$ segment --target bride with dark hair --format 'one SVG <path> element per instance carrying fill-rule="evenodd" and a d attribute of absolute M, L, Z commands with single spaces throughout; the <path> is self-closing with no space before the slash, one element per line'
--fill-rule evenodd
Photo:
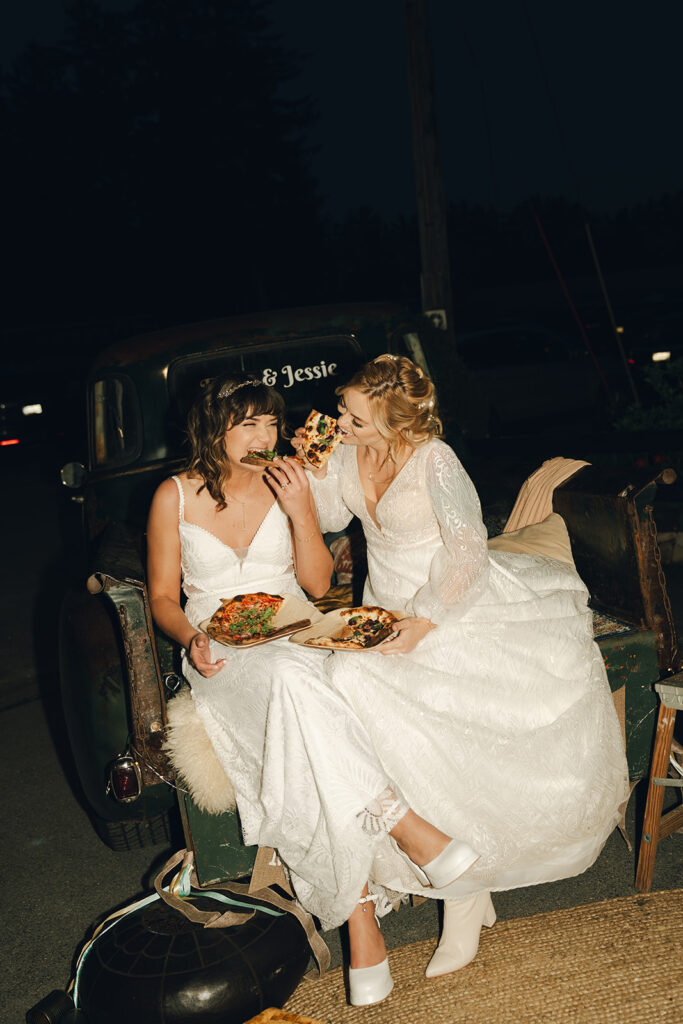
<path fill-rule="evenodd" d="M 383 886 L 367 887 L 371 867 L 380 849 L 392 844 L 393 858 L 408 857 L 427 885 L 441 887 L 465 872 L 479 854 L 467 843 L 453 838 L 409 807 L 372 745 L 366 717 L 355 714 L 345 696 L 327 679 L 327 654 L 280 639 L 248 649 L 221 649 L 198 628 L 227 597 L 261 591 L 273 594 L 320 597 L 329 587 L 333 562 L 321 534 L 307 474 L 296 459 L 279 458 L 267 469 L 240 461 L 251 451 L 275 448 L 282 436 L 284 410 L 281 396 L 255 378 L 242 374 L 211 381 L 192 408 L 187 425 L 191 451 L 187 470 L 161 483 L 154 496 L 148 520 L 148 586 L 153 617 L 162 630 L 183 647 L 183 671 L 191 687 L 193 701 L 217 755 L 233 785 L 245 844 L 277 848 L 300 904 L 329 928 L 349 920 L 351 1002 L 359 1006 L 383 999 L 393 988 L 384 946 L 366 925 L 377 902 L 381 911 L 389 908 Z M 405 764 L 400 774 L 420 774 L 420 766 Z M 430 789 L 428 776 L 420 790 Z"/>

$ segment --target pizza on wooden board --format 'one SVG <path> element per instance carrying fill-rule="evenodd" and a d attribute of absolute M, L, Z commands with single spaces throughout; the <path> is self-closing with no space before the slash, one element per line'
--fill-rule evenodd
<path fill-rule="evenodd" d="M 250 594 L 238 595 L 230 599 L 222 599 L 220 608 L 214 613 L 206 627 L 206 631 L 211 638 L 220 642 L 240 643 L 266 636 L 275 630 L 273 621 L 283 602 L 283 597 L 260 592 Z"/>
<path fill-rule="evenodd" d="M 304 426 L 304 441 L 301 451 L 309 463 L 316 468 L 320 468 L 326 463 L 335 447 L 341 442 L 342 432 L 334 418 L 313 410 L 309 415 Z"/>
<path fill-rule="evenodd" d="M 391 635 L 396 618 L 391 612 L 379 607 L 371 606 L 363 606 L 344 610 L 339 613 L 345 624 L 343 631 L 339 636 L 318 636 L 305 641 L 306 645 L 335 649 L 363 650 L 375 646 Z"/>

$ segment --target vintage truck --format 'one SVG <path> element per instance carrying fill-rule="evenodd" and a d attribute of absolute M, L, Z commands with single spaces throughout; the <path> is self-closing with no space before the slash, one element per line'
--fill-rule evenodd
<path fill-rule="evenodd" d="M 61 474 L 79 513 L 88 556 L 80 578 L 64 597 L 60 627 L 60 669 L 64 711 L 74 757 L 93 822 L 101 838 L 116 850 L 182 838 L 171 832 L 179 808 L 187 845 L 193 849 L 199 882 L 207 884 L 249 872 L 255 851 L 242 845 L 236 813 L 210 815 L 200 811 L 188 794 L 176 789 L 174 774 L 163 751 L 167 704 L 185 684 L 179 671 L 178 651 L 153 625 L 146 593 L 144 562 L 144 526 L 151 495 L 160 481 L 183 465 L 182 424 L 192 394 L 202 379 L 232 368 L 253 371 L 283 391 L 294 426 L 313 408 L 334 410 L 334 387 L 367 358 L 386 350 L 411 356 L 440 383 L 441 368 L 427 326 L 398 307 L 370 305 L 289 311 L 234 318 L 134 338 L 101 352 L 88 377 L 88 463 L 67 463 Z M 590 590 L 597 638 L 623 725 L 630 774 L 634 783 L 648 773 L 657 713 L 657 696 L 652 687 L 681 664 L 652 510 L 658 485 L 672 479 L 672 472 L 605 471 L 587 466 L 554 491 L 554 507 L 567 525 L 578 570 Z M 348 603 L 363 574 L 357 567 L 350 580 L 348 564 L 323 605 Z M 466 445 L 458 452 L 468 464 Z M 467 466 L 477 483 L 476 466 Z M 457 448 L 462 439 L 448 436 Z M 345 545 L 347 562 L 353 545 Z"/>

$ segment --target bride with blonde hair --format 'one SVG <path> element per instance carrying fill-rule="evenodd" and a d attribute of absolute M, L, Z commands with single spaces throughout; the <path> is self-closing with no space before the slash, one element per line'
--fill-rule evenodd
<path fill-rule="evenodd" d="M 363 367 L 338 393 L 342 441 L 322 470 L 307 466 L 322 532 L 343 530 L 356 515 L 366 537 L 368 570 L 363 602 L 399 612 L 392 638 L 364 653 L 336 652 L 323 661 L 324 677 L 364 727 L 390 785 L 359 818 L 361 828 L 378 836 L 369 870 L 371 892 L 379 899 L 410 892 L 447 899 L 443 935 L 427 970 L 428 977 L 459 969 L 476 955 L 481 927 L 495 923 L 491 892 L 547 882 L 581 873 L 594 862 L 616 823 L 629 788 L 623 743 L 601 656 L 594 642 L 587 590 L 573 567 L 548 557 L 489 550 L 476 489 L 452 449 L 442 441 L 435 387 L 418 366 L 405 357 L 383 355 Z M 455 836 L 472 851 L 471 862 L 456 876 L 429 879 L 406 843 L 399 849 L 401 826 L 419 814 L 445 836 Z M 388 971 L 384 942 L 373 915 L 354 912 L 349 923 L 375 1002 L 386 991 Z M 302 431 L 291 442 L 301 451 Z"/>

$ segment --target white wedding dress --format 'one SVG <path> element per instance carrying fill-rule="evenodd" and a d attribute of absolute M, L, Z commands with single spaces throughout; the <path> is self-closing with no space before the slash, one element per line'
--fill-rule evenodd
<path fill-rule="evenodd" d="M 211 679 L 200 676 L 183 654 L 183 671 L 190 684 L 195 705 L 217 754 L 233 784 L 245 843 L 276 848 L 290 875 L 297 896 L 305 909 L 319 918 L 324 927 L 335 927 L 348 918 L 367 879 L 378 837 L 362 830 L 357 815 L 388 786 L 388 777 L 374 753 L 366 730 L 324 676 L 325 652 L 295 645 L 286 638 L 245 650 L 230 649 L 211 641 L 213 659 L 227 658 L 227 665 Z M 257 590 L 306 599 L 295 578 L 289 521 L 277 503 L 270 508 L 247 549 L 233 550 L 204 528 L 185 520 L 182 483 L 174 476 L 179 492 L 179 526 L 185 613 L 195 627 L 214 613 L 222 599 Z"/>
<path fill-rule="evenodd" d="M 355 514 L 364 526 L 369 567 L 363 602 L 430 619 L 437 626 L 407 655 L 386 656 L 375 652 L 337 653 L 324 664 L 328 679 L 364 724 L 386 773 L 413 809 L 449 835 L 464 840 L 481 853 L 480 859 L 457 881 L 437 894 L 456 899 L 483 889 L 505 889 L 572 876 L 591 866 L 619 818 L 619 807 L 628 797 L 628 773 L 622 737 L 600 653 L 594 641 L 586 588 L 573 568 L 547 557 L 489 551 L 477 493 L 452 449 L 437 439 L 417 448 L 370 514 L 357 470 L 357 448 L 341 445 L 330 459 L 325 480 L 311 479 L 322 531 L 341 530 Z M 394 891 L 418 891 L 417 877 L 389 840 L 377 846 L 371 874 L 374 882 Z"/>
<path fill-rule="evenodd" d="M 418 448 L 377 505 L 378 529 L 367 509 L 357 473 L 355 448 L 340 446 L 329 462 L 326 480 L 311 482 L 324 531 L 343 528 L 355 512 L 367 535 L 369 575 L 364 601 L 431 619 L 438 626 L 408 655 L 384 656 L 375 651 L 328 654 L 281 640 L 239 652 L 212 645 L 215 657 L 228 657 L 226 667 L 209 680 L 184 662 L 194 701 L 218 756 L 234 785 L 245 843 L 276 847 L 287 868 L 300 903 L 330 928 L 349 918 L 366 880 L 379 896 L 411 892 L 455 898 L 483 889 L 504 889 L 571 876 L 590 866 L 619 818 L 618 808 L 627 795 L 627 773 L 621 736 L 599 651 L 593 642 L 586 590 L 573 569 L 543 557 L 488 552 L 476 491 L 451 450 L 439 441 Z M 294 576 L 288 519 L 275 503 L 245 551 L 235 552 L 206 530 L 185 521 L 182 486 L 179 520 L 185 612 L 194 625 L 211 615 L 222 598 L 257 590 L 303 596 Z M 469 842 L 482 855 L 473 867 L 446 890 L 431 890 L 377 822 L 377 799 L 388 787 L 447 834 Z"/>

